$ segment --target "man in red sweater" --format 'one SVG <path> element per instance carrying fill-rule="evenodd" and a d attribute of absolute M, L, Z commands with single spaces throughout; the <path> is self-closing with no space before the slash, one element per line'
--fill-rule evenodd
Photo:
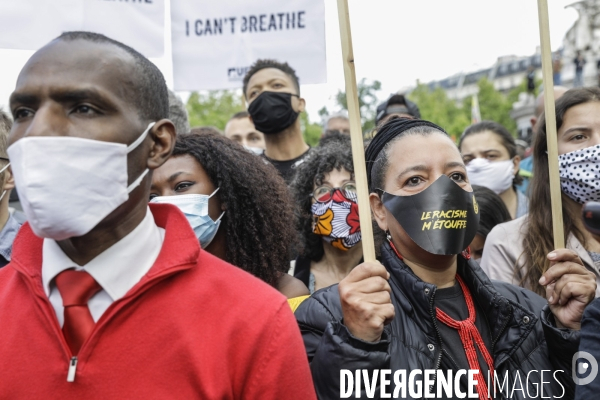
<path fill-rule="evenodd" d="M 160 70 L 133 49 L 101 35 L 69 31 L 34 54 L 23 69 L 9 103 L 14 120 L 8 151 L 23 207 L 28 219 L 15 240 L 11 262 L 0 271 L 0 399 L 315 399 L 315 395 L 303 344 L 296 322 L 283 296 L 261 281 L 201 250 L 197 238 L 184 215 L 174 205 L 148 205 L 151 172 L 169 157 L 175 142 L 175 129 L 168 119 L 168 92 Z"/>

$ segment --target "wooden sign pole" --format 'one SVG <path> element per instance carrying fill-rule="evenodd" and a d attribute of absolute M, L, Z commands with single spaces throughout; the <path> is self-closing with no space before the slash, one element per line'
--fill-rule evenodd
<path fill-rule="evenodd" d="M 551 201 L 554 244 L 555 249 L 564 248 L 565 246 L 560 183 L 558 161 L 557 136 L 554 93 L 552 66 L 552 58 L 549 33 L 549 26 L 548 5 L 547 0 L 538 0 L 538 9 L 540 36 L 542 59 L 546 128 L 546 138 L 547 142 Z"/>
<path fill-rule="evenodd" d="M 356 182 L 363 252 L 364 262 L 375 261 L 375 254 L 367 178 L 366 173 L 363 139 L 357 89 L 356 77 L 352 43 L 348 4 L 347 0 L 338 0 L 338 11 L 344 68 L 346 93 L 349 117 L 354 169 Z"/>

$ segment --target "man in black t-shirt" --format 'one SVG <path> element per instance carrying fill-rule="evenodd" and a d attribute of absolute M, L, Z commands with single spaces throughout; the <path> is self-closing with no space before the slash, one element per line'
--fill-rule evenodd
<path fill-rule="evenodd" d="M 248 104 L 248 111 L 257 130 L 265 134 L 265 152 L 261 155 L 275 167 L 289 185 L 295 176 L 294 167 L 302 162 L 309 152 L 310 146 L 304 141 L 298 115 L 305 110 L 305 100 L 300 97 L 299 80 L 294 70 L 288 64 L 266 59 L 258 60 L 252 65 L 244 78 L 243 85 L 244 95 Z"/>

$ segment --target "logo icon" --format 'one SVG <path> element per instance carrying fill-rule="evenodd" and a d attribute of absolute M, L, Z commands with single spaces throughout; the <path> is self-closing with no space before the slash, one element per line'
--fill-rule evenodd
<path fill-rule="evenodd" d="M 572 359 L 572 375 L 574 382 L 578 385 L 586 385 L 590 383 L 595 379 L 598 374 L 598 363 L 594 357 L 589 353 L 584 351 L 580 351 L 575 353 Z M 578 377 L 588 373 L 589 370 L 589 376 L 582 378 Z"/>
<path fill-rule="evenodd" d="M 475 214 L 478 214 L 479 209 L 478 208 L 478 204 L 476 200 L 475 195 L 473 195 L 473 206 Z"/>

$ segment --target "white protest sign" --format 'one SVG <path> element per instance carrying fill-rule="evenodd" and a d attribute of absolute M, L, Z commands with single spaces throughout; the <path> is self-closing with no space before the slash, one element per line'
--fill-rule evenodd
<path fill-rule="evenodd" d="M 323 0 L 263 0 L 259 1 L 237 0 L 221 0 L 217 1 L 201 0 L 171 0 L 171 18 L 173 65 L 175 90 L 193 90 L 238 88 L 242 86 L 242 80 L 250 65 L 258 59 L 268 58 L 288 62 L 297 72 L 301 84 L 326 83 L 325 9 Z"/>
<path fill-rule="evenodd" d="M 6 0 L 1 0 L 0 5 L 0 48 L 14 49 L 37 50 L 65 31 L 88 31 L 100 33 L 130 46 L 148 57 L 161 57 L 164 52 L 164 17 L 165 7 L 164 0 Z"/>

